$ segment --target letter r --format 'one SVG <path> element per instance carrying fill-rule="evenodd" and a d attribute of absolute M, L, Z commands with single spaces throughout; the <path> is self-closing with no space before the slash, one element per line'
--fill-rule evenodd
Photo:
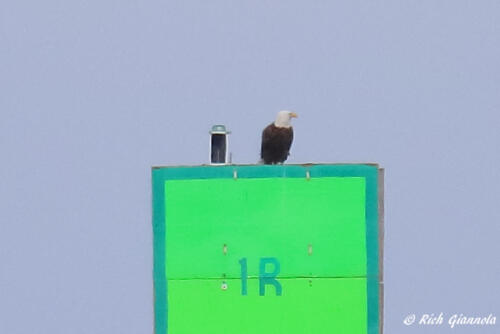
<path fill-rule="evenodd" d="M 280 272 L 280 263 L 276 258 L 272 257 L 270 258 L 260 258 L 259 269 L 259 295 L 264 297 L 265 293 L 265 285 L 272 285 L 275 287 L 277 296 L 281 296 L 282 290 L 281 284 L 277 281 L 276 277 Z M 266 272 L 266 264 L 274 264 L 273 272 Z"/>

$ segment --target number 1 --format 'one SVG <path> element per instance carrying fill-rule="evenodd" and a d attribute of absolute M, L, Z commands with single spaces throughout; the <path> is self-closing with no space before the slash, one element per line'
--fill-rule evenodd
<path fill-rule="evenodd" d="M 247 295 L 247 280 L 248 276 L 247 271 L 247 262 L 246 258 L 242 258 L 239 262 L 241 266 L 241 294 L 243 295 Z"/>

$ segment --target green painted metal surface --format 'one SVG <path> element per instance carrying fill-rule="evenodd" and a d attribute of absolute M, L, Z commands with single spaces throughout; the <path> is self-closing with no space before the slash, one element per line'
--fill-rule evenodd
<path fill-rule="evenodd" d="M 169 333 L 181 334 L 204 333 L 236 333 L 240 334 L 299 333 L 305 334 L 322 333 L 367 333 L 366 311 L 367 307 L 366 290 L 366 279 L 313 279 L 311 283 L 306 279 L 282 279 L 283 296 L 272 295 L 274 291 L 263 297 L 258 295 L 258 279 L 250 279 L 248 283 L 249 296 L 240 296 L 240 280 L 232 279 L 227 282 L 228 288 L 224 291 L 220 289 L 221 284 L 220 280 L 169 280 L 168 304 L 172 305 L 169 312 Z"/>
<path fill-rule="evenodd" d="M 172 279 L 205 278 L 217 278 L 224 274 L 229 278 L 240 277 L 239 259 L 245 257 L 252 261 L 264 257 L 275 257 L 279 259 L 282 270 L 279 277 L 355 277 L 366 276 L 365 215 L 365 179 L 360 177 L 344 178 L 327 177 L 318 179 L 294 178 L 172 180 L 165 182 L 166 204 L 166 248 L 167 278 Z M 250 276 L 258 277 L 258 265 L 248 267 Z M 225 244 L 227 252 L 222 251 Z"/>
<path fill-rule="evenodd" d="M 301 166 L 285 165 L 281 166 L 239 166 L 160 168 L 153 170 L 153 221 L 154 233 L 155 327 L 156 333 L 344 333 L 348 334 L 363 333 L 374 334 L 379 332 L 379 266 L 377 192 L 377 167 L 365 165 L 333 165 Z M 260 266 L 260 261 L 270 258 L 272 263 Z M 279 274 L 272 276 L 278 264 Z"/>

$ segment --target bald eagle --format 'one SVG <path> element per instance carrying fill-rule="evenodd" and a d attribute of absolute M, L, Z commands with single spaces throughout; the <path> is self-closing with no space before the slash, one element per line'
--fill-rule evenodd
<path fill-rule="evenodd" d="M 293 139 L 293 129 L 291 125 L 291 119 L 299 116 L 296 113 L 288 111 L 280 111 L 277 116 L 275 122 L 267 126 L 262 133 L 261 156 L 262 161 L 266 164 L 273 164 L 282 163 L 287 159 Z"/>

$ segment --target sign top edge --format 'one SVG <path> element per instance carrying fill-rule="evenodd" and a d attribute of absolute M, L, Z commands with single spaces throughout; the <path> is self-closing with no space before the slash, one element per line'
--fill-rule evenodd
<path fill-rule="evenodd" d="M 311 163 L 289 164 L 276 165 L 254 164 L 235 164 L 213 165 L 208 164 L 194 165 L 155 165 L 151 166 L 151 170 L 164 169 L 180 168 L 201 167 L 214 168 L 241 167 L 253 167 L 251 166 L 260 167 L 266 167 L 270 168 L 287 167 L 287 166 L 294 167 L 301 167 L 324 166 L 357 166 L 361 165 L 373 167 L 380 169 L 382 168 L 379 163 L 369 162 L 351 162 L 347 163 Z"/>

